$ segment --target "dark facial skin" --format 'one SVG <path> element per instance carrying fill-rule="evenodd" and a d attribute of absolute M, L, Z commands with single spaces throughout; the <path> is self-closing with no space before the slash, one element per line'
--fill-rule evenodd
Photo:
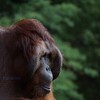
<path fill-rule="evenodd" d="M 47 59 L 49 59 L 45 56 L 41 58 L 41 65 L 39 69 L 40 78 L 43 82 L 41 85 L 44 90 L 49 91 L 50 91 L 50 84 L 53 79 L 53 77 L 50 66 L 49 65 Z"/>
<path fill-rule="evenodd" d="M 42 97 L 51 91 L 51 86 L 50 86 L 53 79 L 53 75 L 51 69 L 49 65 L 49 61 L 48 63 L 49 59 L 46 55 L 45 55 L 41 57 L 40 60 L 40 65 L 36 72 L 35 73 L 33 79 L 32 77 L 32 82 L 30 82 L 31 84 L 27 85 L 31 87 L 28 87 L 28 92 L 29 94 L 27 95 L 31 94 L 29 98 L 35 97 L 33 98 Z"/>

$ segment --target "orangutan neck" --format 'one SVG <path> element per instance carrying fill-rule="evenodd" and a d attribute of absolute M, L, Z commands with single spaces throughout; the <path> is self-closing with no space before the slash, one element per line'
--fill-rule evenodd
<path fill-rule="evenodd" d="M 55 99 L 52 92 L 48 93 L 44 98 L 39 98 L 33 100 L 55 100 Z"/>

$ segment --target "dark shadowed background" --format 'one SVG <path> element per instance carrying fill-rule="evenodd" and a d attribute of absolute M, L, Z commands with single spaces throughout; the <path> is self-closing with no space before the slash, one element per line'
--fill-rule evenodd
<path fill-rule="evenodd" d="M 35 18 L 41 21 L 48 30 L 55 40 L 56 43 L 62 53 L 64 58 L 63 69 L 58 79 L 54 81 L 54 93 L 57 100 L 100 100 L 100 48 L 100 0 L 0 0 L 0 25 L 3 26 L 7 26 L 21 19 L 26 18 Z"/>

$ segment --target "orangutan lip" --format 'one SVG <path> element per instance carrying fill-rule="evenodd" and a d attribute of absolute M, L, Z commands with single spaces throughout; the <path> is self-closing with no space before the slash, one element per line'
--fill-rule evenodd
<path fill-rule="evenodd" d="M 51 90 L 51 88 L 50 87 L 42 86 L 42 87 L 45 91 L 50 92 Z"/>

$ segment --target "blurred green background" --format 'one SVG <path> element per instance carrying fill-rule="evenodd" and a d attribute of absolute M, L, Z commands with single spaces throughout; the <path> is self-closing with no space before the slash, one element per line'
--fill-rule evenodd
<path fill-rule="evenodd" d="M 62 71 L 58 79 L 54 81 L 54 94 L 57 99 L 58 100 L 100 100 L 100 62 L 99 64 L 100 58 L 100 0 L 0 0 L 0 25 L 3 26 L 7 26 L 21 19 L 26 18 L 35 18 L 41 21 L 47 28 L 50 33 L 55 40 L 56 43 L 62 53 L 64 58 L 63 67 Z"/>

